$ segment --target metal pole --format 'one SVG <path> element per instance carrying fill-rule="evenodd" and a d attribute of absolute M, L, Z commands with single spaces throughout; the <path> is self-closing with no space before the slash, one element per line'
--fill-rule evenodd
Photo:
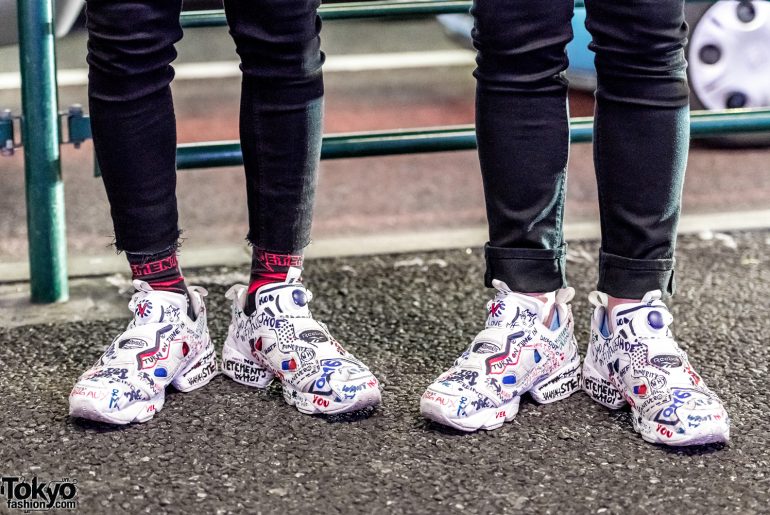
<path fill-rule="evenodd" d="M 333 159 L 466 150 L 477 148 L 474 125 L 366 132 L 328 135 L 324 136 L 321 159 Z M 693 112 L 691 118 L 691 134 L 693 138 L 699 138 L 739 133 L 770 132 L 770 108 Z M 243 159 L 239 141 L 216 141 L 181 144 L 177 150 L 177 166 L 179 170 L 242 165 Z M 573 143 L 591 142 L 593 138 L 593 117 L 576 117 L 570 119 L 570 136 Z"/>
<path fill-rule="evenodd" d="M 64 301 L 68 299 L 64 205 L 64 194 L 60 164 L 58 106 L 54 41 L 53 0 L 24 0 L 18 2 L 19 47 L 22 88 L 23 133 L 30 275 L 31 301 L 37 303 L 48 303 Z"/>
<path fill-rule="evenodd" d="M 318 12 L 323 21 L 347 19 L 359 19 L 392 16 L 413 16 L 463 13 L 468 14 L 472 4 L 471 0 L 370 0 L 320 5 Z M 226 26 L 226 19 L 223 9 L 190 11 L 181 13 L 181 25 L 186 28 L 221 26 Z M 689 3 L 713 3 L 718 0 L 684 0 Z M 575 0 L 575 8 L 585 8 L 585 0 Z"/>
<path fill-rule="evenodd" d="M 321 5 L 318 12 L 323 21 L 349 19 L 358 19 L 394 16 L 411 16 L 459 13 L 467 14 L 472 4 L 470 0 L 384 0 L 382 1 L 363 1 Z M 181 23 L 184 28 L 200 27 L 223 26 L 227 24 L 223 9 L 218 10 L 190 11 L 181 13 Z"/>

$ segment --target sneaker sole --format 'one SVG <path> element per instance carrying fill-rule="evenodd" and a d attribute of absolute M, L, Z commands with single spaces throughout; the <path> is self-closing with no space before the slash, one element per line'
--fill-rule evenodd
<path fill-rule="evenodd" d="M 500 428 L 504 423 L 512 421 L 518 412 L 521 396 L 516 396 L 510 402 L 500 407 L 492 409 L 484 409 L 468 417 L 460 418 L 456 418 L 450 417 L 446 411 L 435 402 L 421 398 L 420 405 L 420 409 L 422 416 L 432 421 L 454 429 L 466 432 L 472 432 L 480 430 L 492 430 Z"/>
<path fill-rule="evenodd" d="M 644 428 L 635 426 L 635 431 L 641 434 L 642 439 L 649 443 L 673 447 L 695 446 L 712 444 L 725 443 L 729 442 L 729 427 L 714 427 L 709 430 L 701 431 L 697 433 L 682 436 L 673 433 L 663 426 L 653 422 L 643 421 L 642 424 Z M 637 417 L 636 412 L 633 417 Z"/>
<path fill-rule="evenodd" d="M 381 402 L 381 393 L 378 385 L 357 393 L 353 402 L 337 402 L 327 397 L 311 393 L 301 392 L 285 384 L 283 386 L 283 396 L 286 403 L 293 406 L 300 412 L 304 414 L 315 415 L 315 414 L 330 415 L 354 412 L 370 407 L 378 406 Z M 362 379 L 361 382 L 366 382 L 366 379 Z M 375 379 L 373 375 L 370 379 Z"/>
<path fill-rule="evenodd" d="M 72 418 L 77 418 L 114 425 L 125 425 L 133 423 L 143 423 L 148 421 L 153 418 L 155 413 L 161 410 L 165 402 L 165 390 L 154 398 L 144 401 L 135 402 L 120 411 L 109 414 L 102 412 L 87 399 L 83 399 L 71 400 L 69 414 Z"/>

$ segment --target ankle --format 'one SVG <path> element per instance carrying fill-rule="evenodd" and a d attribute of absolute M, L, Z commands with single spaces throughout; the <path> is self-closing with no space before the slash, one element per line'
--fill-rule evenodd
<path fill-rule="evenodd" d="M 193 321 L 196 317 L 184 278 L 179 265 L 176 249 L 172 247 L 159 253 L 151 254 L 138 254 L 125 252 L 132 272 L 132 279 L 137 279 L 148 283 L 153 290 L 162 291 L 183 295 L 187 301 L 187 314 Z"/>
<path fill-rule="evenodd" d="M 535 292 L 531 293 L 522 293 L 524 295 L 535 298 L 543 303 L 548 309 L 544 310 L 542 324 L 549 328 L 552 324 L 556 313 L 556 304 L 550 296 L 554 292 Z M 549 307 L 548 305 L 550 301 L 551 305 Z"/>
<path fill-rule="evenodd" d="M 643 301 L 641 299 L 621 298 L 610 296 L 608 296 L 608 300 L 607 309 L 611 313 L 614 308 L 620 305 L 624 304 L 635 303 L 639 303 Z"/>
<path fill-rule="evenodd" d="M 171 248 L 167 250 L 153 254 L 144 254 L 126 253 L 133 279 L 146 282 L 155 290 L 172 292 L 187 296 L 187 288 L 178 261 L 175 249 Z"/>
<path fill-rule="evenodd" d="M 615 328 L 615 321 L 613 316 L 613 312 L 616 307 L 623 304 L 627 304 L 631 303 L 633 304 L 642 302 L 641 299 L 620 298 L 611 296 L 608 296 L 607 308 L 606 309 L 607 316 L 609 323 L 609 327 L 610 331 L 614 332 Z"/>
<path fill-rule="evenodd" d="M 251 315 L 256 309 L 256 301 L 255 296 L 257 291 L 267 284 L 285 282 L 287 278 L 290 268 L 302 268 L 303 256 L 301 253 L 277 253 L 264 250 L 257 247 L 252 247 L 252 262 L 248 292 L 246 303 L 244 309 L 245 315 Z"/>
<path fill-rule="evenodd" d="M 521 293 L 524 295 L 536 298 L 541 301 L 545 303 L 548 302 L 548 292 L 535 292 L 531 293 Z"/>

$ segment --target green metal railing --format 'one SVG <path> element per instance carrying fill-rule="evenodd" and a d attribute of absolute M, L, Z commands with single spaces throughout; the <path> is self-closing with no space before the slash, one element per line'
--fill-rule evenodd
<path fill-rule="evenodd" d="M 468 150 L 476 149 L 476 137 L 473 124 L 460 126 L 388 131 L 375 131 L 324 136 L 321 159 L 331 159 Z M 693 138 L 701 138 L 732 133 L 757 132 L 770 130 L 770 109 L 746 109 L 721 111 L 693 112 L 691 119 L 691 134 Z M 184 143 L 178 147 L 177 164 L 179 170 L 227 166 L 237 166 L 243 163 L 239 141 Z M 570 136 L 573 143 L 591 142 L 593 137 L 593 117 L 581 117 L 570 119 Z"/>
<path fill-rule="evenodd" d="M 467 150 L 473 150 L 477 146 L 474 125 L 450 126 L 332 134 L 324 136 L 321 155 L 322 160 Z M 695 139 L 719 136 L 728 133 L 743 133 L 764 132 L 770 130 L 770 109 L 766 108 L 696 111 L 691 114 L 691 138 Z M 177 170 L 183 170 L 243 165 L 240 141 L 234 140 L 179 144 L 177 150 Z M 91 138 L 89 119 L 78 106 L 73 106 L 64 118 L 68 136 L 67 142 L 77 146 Z M 570 121 L 570 138 L 572 143 L 587 143 L 593 140 L 593 117 L 572 117 Z M 95 175 L 100 175 L 97 167 Z"/>
<path fill-rule="evenodd" d="M 64 194 L 60 163 L 60 140 L 53 23 L 53 9 L 52 0 L 25 0 L 18 3 L 19 48 L 21 67 L 23 125 L 22 134 L 24 154 L 31 298 L 33 302 L 48 303 L 68 300 L 64 203 Z"/>
<path fill-rule="evenodd" d="M 91 137 L 89 118 L 78 105 L 61 115 L 58 110 L 52 11 L 52 0 L 25 0 L 19 3 L 19 21 L 23 122 L 8 112 L 0 112 L 0 153 L 9 154 L 20 145 L 13 130 L 16 124 L 22 125 L 28 217 L 31 301 L 42 303 L 67 300 L 66 251 L 63 191 L 59 158 L 59 144 L 66 143 L 79 144 Z M 466 150 L 477 148 L 473 125 L 459 126 L 328 135 L 324 137 L 321 158 L 327 159 Z M 374 2 L 356 2 L 321 6 L 319 13 L 324 20 L 393 16 L 430 15 L 468 12 L 471 2 L 458 0 L 424 0 L 402 1 L 387 0 Z M 691 133 L 693 138 L 748 132 L 770 131 L 770 109 L 735 109 L 722 111 L 693 112 L 691 120 Z M 243 159 L 238 141 L 219 141 L 178 145 L 177 164 L 179 170 L 241 165 Z M 226 25 L 223 11 L 183 12 L 181 19 L 183 27 L 205 27 Z M 571 142 L 591 142 L 593 134 L 593 118 L 571 118 Z M 583 6 L 583 0 L 576 0 L 576 6 Z"/>
<path fill-rule="evenodd" d="M 386 1 L 356 2 L 322 5 L 319 10 L 320 17 L 325 21 L 330 20 L 373 18 L 393 16 L 406 16 L 468 13 L 471 5 L 471 1 L 463 0 L 417 0 L 413 1 L 387 0 Z M 181 13 L 181 23 L 184 28 L 226 26 L 225 12 L 221 10 L 210 10 L 206 11 L 195 11 Z"/>

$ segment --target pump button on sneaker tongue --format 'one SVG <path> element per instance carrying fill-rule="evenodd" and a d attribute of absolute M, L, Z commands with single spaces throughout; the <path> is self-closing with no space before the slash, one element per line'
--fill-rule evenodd
<path fill-rule="evenodd" d="M 649 326 L 654 330 L 660 330 L 666 327 L 662 314 L 658 311 L 650 311 L 647 316 L 647 321 Z"/>

